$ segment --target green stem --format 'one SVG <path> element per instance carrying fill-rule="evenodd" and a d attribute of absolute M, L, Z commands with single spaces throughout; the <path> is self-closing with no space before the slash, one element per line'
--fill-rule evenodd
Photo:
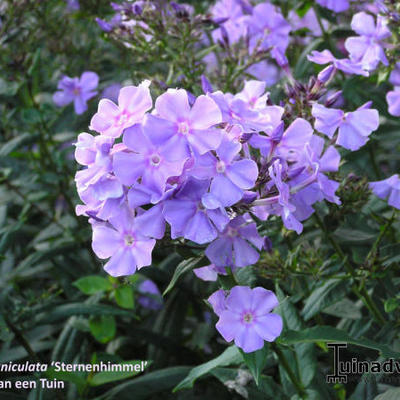
<path fill-rule="evenodd" d="M 305 390 L 302 384 L 297 377 L 290 366 L 284 354 L 279 347 L 275 343 L 271 343 L 271 347 L 277 356 L 279 360 L 280 365 L 284 368 L 288 375 L 291 381 L 295 387 L 298 394 L 301 398 L 305 398 Z"/>
<path fill-rule="evenodd" d="M 347 271 L 353 278 L 356 282 L 357 278 L 352 265 L 349 261 L 347 257 L 338 243 L 328 231 L 317 212 L 314 215 L 317 223 L 342 260 L 343 264 Z M 359 290 L 356 286 L 353 286 L 353 290 L 356 295 L 360 298 L 371 313 L 379 324 L 385 324 L 385 319 L 372 299 L 369 295 L 367 291 L 363 285 Z"/>
<path fill-rule="evenodd" d="M 386 223 L 380 233 L 378 237 L 372 247 L 366 258 L 366 263 L 371 260 L 372 267 L 376 259 L 377 250 L 381 242 L 389 229 L 393 223 L 395 219 L 396 214 L 396 210 L 395 211 L 394 209 L 391 217 Z"/>
<path fill-rule="evenodd" d="M 375 148 L 374 150 L 371 144 L 368 147 L 369 155 L 374 172 L 377 179 L 380 179 L 381 177 L 380 169 L 379 168 L 376 160 L 375 153 Z"/>
<path fill-rule="evenodd" d="M 9 319 L 6 314 L 7 313 L 3 313 L 3 317 L 6 324 L 9 328 L 14 334 L 17 340 L 22 346 L 26 351 L 31 358 L 35 363 L 42 363 L 42 362 L 39 357 L 36 353 L 31 347 L 28 342 L 20 331 Z"/>

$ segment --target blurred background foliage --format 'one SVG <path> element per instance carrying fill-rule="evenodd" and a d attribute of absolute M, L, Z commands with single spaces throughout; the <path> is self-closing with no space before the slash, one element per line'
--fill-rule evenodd
<path fill-rule="evenodd" d="M 345 359 L 380 360 L 399 354 L 400 298 L 399 294 L 400 224 L 396 215 L 384 202 L 370 196 L 366 181 L 381 179 L 398 170 L 400 163 L 400 121 L 388 115 L 385 94 L 389 89 L 376 78 L 344 78 L 341 84 L 347 109 L 352 110 L 371 99 L 381 115 L 382 125 L 362 151 L 344 155 L 340 192 L 343 206 L 321 204 L 316 215 L 307 222 L 302 236 L 285 230 L 276 218 L 260 225 L 261 232 L 269 236 L 273 244 L 272 250 L 263 254 L 257 265 L 241 269 L 238 274 L 239 283 L 256 285 L 275 290 L 281 302 L 279 310 L 285 322 L 285 331 L 277 343 L 246 357 L 235 348 L 227 346 L 215 331 L 215 317 L 204 301 L 217 288 L 216 284 L 199 281 L 190 270 L 202 263 L 202 249 L 185 244 L 160 243 L 153 254 L 153 265 L 128 278 L 115 279 L 107 276 L 91 250 L 90 228 L 84 218 L 75 216 L 75 205 L 79 203 L 74 184 L 75 165 L 72 145 L 79 132 L 86 130 L 98 101 L 89 101 L 89 111 L 80 116 L 74 114 L 72 106 L 61 109 L 52 104 L 52 96 L 61 75 L 78 76 L 85 70 L 95 71 L 100 77 L 99 93 L 110 84 L 136 84 L 143 79 L 151 79 L 155 95 L 166 87 L 182 86 L 196 94 L 201 92 L 200 76 L 206 68 L 199 60 L 216 48 L 197 47 L 200 31 L 213 28 L 206 15 L 191 19 L 174 15 L 168 27 L 159 28 L 160 37 L 150 43 L 131 39 L 131 48 L 102 32 L 95 21 L 96 17 L 108 18 L 112 11 L 108 1 L 81 0 L 79 11 L 68 11 L 65 1 L 6 0 L 0 3 L 0 362 L 87 363 L 150 360 L 150 365 L 143 375 L 60 373 L 50 370 L 43 376 L 67 381 L 66 389 L 58 392 L 38 389 L 28 391 L 0 392 L 0 399 L 188 399 L 330 399 L 372 400 L 390 386 L 399 386 L 399 380 L 353 380 L 347 384 L 327 385 L 324 376 L 332 371 L 332 355 L 325 342 L 341 340 L 350 342 Z M 297 79 L 304 82 L 317 70 L 305 57 L 312 49 L 324 49 L 351 33 L 339 25 L 328 34 L 315 40 L 305 48 L 294 44 L 288 51 Z M 210 80 L 218 87 L 231 90 L 240 89 L 244 78 L 241 54 L 226 55 L 223 68 L 210 74 Z M 138 286 L 146 278 L 153 280 L 162 291 L 169 287 L 160 310 L 156 311 L 140 307 Z M 283 12 L 313 6 L 312 1 L 282 2 Z M 210 2 L 191 1 L 198 13 L 207 11 Z M 273 99 L 281 99 L 285 85 L 281 83 L 271 90 Z M 13 373 L 1 373 L 1 380 L 22 379 Z M 325 13 L 326 18 L 335 21 L 335 16 Z M 36 374 L 23 379 L 38 379 Z M 400 398 L 398 390 L 392 398 Z"/>

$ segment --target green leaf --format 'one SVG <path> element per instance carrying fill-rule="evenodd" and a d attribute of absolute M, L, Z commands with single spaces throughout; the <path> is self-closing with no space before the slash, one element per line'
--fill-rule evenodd
<path fill-rule="evenodd" d="M 400 305 L 400 299 L 398 298 L 390 298 L 385 301 L 384 306 L 385 312 L 390 313 L 397 309 Z"/>
<path fill-rule="evenodd" d="M 92 276 L 87 276 L 79 279 L 72 284 L 85 294 L 90 295 L 103 291 L 108 291 L 112 289 L 112 285 L 106 278 L 99 276 L 94 275 Z"/>
<path fill-rule="evenodd" d="M 294 353 L 288 355 L 292 357 L 295 355 L 297 362 L 293 364 L 297 367 L 296 372 L 299 379 L 306 388 L 312 381 L 317 371 L 316 351 L 314 345 L 310 343 L 299 343 L 294 346 Z M 305 322 L 300 317 L 296 308 L 290 299 L 285 297 L 283 292 L 280 288 L 278 284 L 276 284 L 276 291 L 278 299 L 280 303 L 279 307 L 277 308 L 277 312 L 282 316 L 285 327 L 296 331 L 304 329 Z M 285 349 L 281 350 L 285 353 Z M 284 376 L 286 376 L 285 372 Z"/>
<path fill-rule="evenodd" d="M 214 369 L 218 367 L 223 367 L 228 366 L 234 364 L 238 364 L 243 361 L 242 355 L 241 354 L 236 346 L 230 346 L 218 357 L 196 367 L 191 370 L 184 380 L 183 380 L 173 389 L 173 393 L 179 390 L 184 389 L 192 388 L 195 381 L 200 378 L 209 373 Z"/>
<path fill-rule="evenodd" d="M 304 0 L 296 9 L 297 16 L 298 15 L 302 19 L 312 6 L 313 2 L 312 0 Z"/>
<path fill-rule="evenodd" d="M 2 78 L 0 78 L 0 95 L 9 96 L 14 96 L 17 92 L 20 86 L 21 85 L 17 82 L 7 81 Z"/>
<path fill-rule="evenodd" d="M 98 400 L 110 400 L 114 399 L 123 400 L 147 400 L 153 395 L 172 388 L 187 375 L 190 370 L 190 367 L 173 367 L 169 368 L 158 370 L 133 379 L 128 382 L 122 383 L 95 399 Z"/>
<path fill-rule="evenodd" d="M 133 291 L 131 286 L 120 286 L 122 287 L 118 287 L 115 291 L 115 299 L 118 305 L 123 308 L 128 309 L 133 309 L 134 307 L 134 300 Z"/>
<path fill-rule="evenodd" d="M 118 308 L 106 305 L 94 304 L 71 303 L 69 304 L 63 304 L 58 306 L 54 308 L 50 311 L 41 313 L 36 316 L 37 321 L 43 323 L 50 323 L 64 319 L 74 315 L 112 315 L 128 317 L 134 317 L 133 313 L 127 310 L 123 310 Z"/>
<path fill-rule="evenodd" d="M 32 143 L 36 142 L 38 138 L 40 135 L 36 133 L 22 133 L 17 136 L 2 145 L 0 149 L 0 157 L 4 157 L 8 155 L 14 151 L 21 148 L 22 147 Z"/>
<path fill-rule="evenodd" d="M 390 389 L 374 398 L 374 400 L 398 400 L 400 397 L 400 388 L 396 388 L 394 389 Z"/>
<path fill-rule="evenodd" d="M 343 298 L 343 299 L 328 307 L 323 310 L 324 313 L 335 316 L 340 318 L 356 320 L 362 318 L 362 314 L 359 308 L 355 303 L 347 298 Z"/>
<path fill-rule="evenodd" d="M 70 382 L 76 385 L 79 392 L 84 388 L 86 384 L 86 380 L 84 377 L 85 374 L 75 372 L 61 371 L 57 371 L 53 368 L 49 368 L 46 372 L 46 377 L 49 379 L 56 379 L 58 380 Z"/>
<path fill-rule="evenodd" d="M 302 315 L 306 321 L 310 319 L 317 314 L 322 311 L 327 307 L 339 301 L 345 294 L 347 290 L 348 286 L 343 279 L 332 279 L 328 280 L 321 285 L 315 289 L 307 299 L 303 308 Z"/>
<path fill-rule="evenodd" d="M 193 257 L 183 261 L 177 266 L 175 270 L 172 278 L 168 286 L 165 290 L 163 294 L 164 297 L 169 291 L 171 291 L 181 276 L 197 267 L 203 266 L 202 265 L 202 263 L 205 262 L 205 258 L 206 257 L 203 256 L 199 257 Z"/>
<path fill-rule="evenodd" d="M 286 344 L 308 343 L 317 342 L 342 342 L 351 344 L 376 350 L 385 358 L 400 358 L 400 353 L 393 350 L 387 345 L 378 343 L 366 338 L 362 338 L 354 339 L 351 337 L 344 331 L 328 326 L 319 326 L 299 331 L 287 331 L 282 334 L 279 339 L 279 343 Z"/>
<path fill-rule="evenodd" d="M 134 366 L 131 371 L 127 370 L 128 371 L 105 371 L 94 374 L 92 378 L 89 379 L 90 386 L 99 386 L 108 383 L 126 379 L 134 376 L 142 372 L 150 364 L 146 361 L 141 361 L 135 360 L 137 361 L 125 361 L 118 364 L 122 366 L 125 365 L 130 365 Z"/>
<path fill-rule="evenodd" d="M 240 351 L 245 362 L 247 366 L 252 374 L 258 387 L 262 371 L 266 365 L 267 360 L 269 352 L 269 347 L 266 343 L 263 348 L 257 351 L 249 353 L 246 353 L 241 350 Z"/>
<path fill-rule="evenodd" d="M 89 324 L 90 330 L 92 334 L 98 341 L 102 343 L 106 343 L 113 339 L 116 333 L 116 324 L 114 316 L 101 315 L 103 316 L 97 316 L 90 319 Z"/>

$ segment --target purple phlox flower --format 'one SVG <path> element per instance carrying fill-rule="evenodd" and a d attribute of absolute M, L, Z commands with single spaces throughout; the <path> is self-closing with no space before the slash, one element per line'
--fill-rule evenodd
<path fill-rule="evenodd" d="M 233 44 L 238 42 L 246 33 L 246 16 L 244 16 L 242 8 L 239 1 L 235 0 L 219 0 L 211 9 L 212 18 L 215 22 L 220 24 L 220 27 L 216 29 L 212 32 L 212 35 L 214 42 L 225 41 L 223 37 L 225 34 L 228 43 Z"/>
<path fill-rule="evenodd" d="M 150 81 L 144 81 L 138 86 L 130 86 L 124 87 L 120 90 L 118 98 L 118 105 L 107 99 L 100 99 L 97 113 L 92 118 L 90 124 L 90 129 L 94 130 L 104 135 L 116 138 L 120 136 L 125 129 L 141 122 L 145 113 L 152 107 L 152 100 L 149 89 Z"/>
<path fill-rule="evenodd" d="M 349 8 L 350 4 L 349 5 L 349 0 L 316 0 L 318 4 L 328 9 L 337 13 L 345 11 Z"/>
<path fill-rule="evenodd" d="M 400 86 L 400 62 L 397 62 L 395 66 L 390 75 L 389 80 L 390 83 L 395 86 Z"/>
<path fill-rule="evenodd" d="M 284 181 L 288 176 L 288 167 L 286 162 L 276 159 L 268 169 L 268 172 L 270 179 L 266 186 L 266 194 L 273 193 L 270 196 L 258 199 L 254 201 L 252 210 L 257 217 L 263 220 L 267 220 L 270 215 L 276 215 L 281 217 L 284 224 L 287 229 L 294 230 L 299 234 L 302 232 L 303 228 L 296 215 L 296 207 L 293 202 L 293 197 L 291 193 L 289 184 Z"/>
<path fill-rule="evenodd" d="M 252 81 L 245 81 L 243 90 L 235 95 L 235 99 L 240 99 L 248 104 L 249 108 L 254 109 L 265 109 L 267 101 L 269 97 L 269 92 L 265 92 L 266 87 L 266 83 L 262 81 L 250 80 Z"/>
<path fill-rule="evenodd" d="M 306 28 L 308 30 L 307 34 L 311 36 L 318 37 L 322 35 L 322 31 L 317 17 L 314 9 L 310 8 L 305 15 L 301 17 L 297 14 L 295 10 L 291 10 L 289 13 L 288 20 L 292 26 L 292 30 L 298 30 Z M 329 26 L 329 24 L 326 20 L 322 20 L 322 24 L 326 30 Z M 301 40 L 307 43 L 311 38 L 311 37 Z"/>
<path fill-rule="evenodd" d="M 252 136 L 250 143 L 252 146 L 260 149 L 261 154 L 269 158 L 273 155 L 282 157 L 289 161 L 297 161 L 304 148 L 304 145 L 309 142 L 313 134 L 313 130 L 310 124 L 305 120 L 301 118 L 298 118 L 284 131 L 284 123 L 281 121 L 278 123 L 273 131 L 269 132 L 265 135 L 257 134 Z"/>
<path fill-rule="evenodd" d="M 151 202 L 156 202 L 163 195 L 168 178 L 174 176 L 179 176 L 182 172 L 185 160 L 173 161 L 168 160 L 168 154 L 164 147 L 158 143 L 158 138 L 155 132 L 139 124 L 137 124 L 124 131 L 123 138 L 123 142 L 130 152 L 118 152 L 113 159 L 113 167 L 115 174 L 125 186 L 132 186 L 140 179 L 142 185 L 151 190 L 154 194 Z"/>
<path fill-rule="evenodd" d="M 278 198 L 278 202 L 272 205 L 270 212 L 272 214 L 280 215 L 284 224 L 287 229 L 294 230 L 299 234 L 302 232 L 303 228 L 302 224 L 299 222 L 295 216 L 296 208 L 290 200 L 290 188 L 288 184 L 283 181 L 284 169 L 283 165 L 278 159 L 269 167 L 268 171 L 271 179 L 279 193 Z"/>
<path fill-rule="evenodd" d="M 164 217 L 171 227 L 171 237 L 174 239 L 181 236 L 196 243 L 201 244 L 210 242 L 218 236 L 218 231 L 222 231 L 230 220 L 224 208 L 209 210 L 204 207 L 201 200 L 203 195 L 207 192 L 210 182 L 207 180 L 198 180 L 191 177 L 174 197 L 165 201 L 164 210 Z"/>
<path fill-rule="evenodd" d="M 244 267 L 256 263 L 259 258 L 259 254 L 256 249 L 261 250 L 264 242 L 257 232 L 256 223 L 248 223 L 243 216 L 237 216 L 225 227 L 224 231 L 219 234 L 218 238 L 207 247 L 205 254 L 214 265 L 221 267 L 229 266 L 230 267 Z"/>
<path fill-rule="evenodd" d="M 79 0 L 66 0 L 66 7 L 67 11 L 71 12 L 74 11 L 78 11 L 80 8 Z"/>
<path fill-rule="evenodd" d="M 217 316 L 220 316 L 222 312 L 226 310 L 226 306 L 225 302 L 227 293 L 223 290 L 219 289 L 210 296 L 207 300 L 213 308 L 214 312 Z"/>
<path fill-rule="evenodd" d="M 109 22 L 98 17 L 96 17 L 95 20 L 100 28 L 105 32 L 111 32 L 115 25 L 112 21 Z"/>
<path fill-rule="evenodd" d="M 108 224 L 95 224 L 93 227 L 93 239 L 92 246 L 93 250 L 98 257 L 102 259 L 109 259 L 104 268 L 106 272 L 115 277 L 133 274 L 136 270 L 151 264 L 151 254 L 156 242 L 154 239 L 143 236 L 135 226 L 135 220 L 132 212 L 126 207 L 121 209 L 121 214 L 111 218 Z"/>
<path fill-rule="evenodd" d="M 346 113 L 338 109 L 327 108 L 319 104 L 315 103 L 312 109 L 312 114 L 315 119 L 315 129 L 332 139 L 333 136 L 337 129 L 339 129 L 339 134 L 335 143 L 351 151 L 357 150 L 367 143 L 370 134 L 378 128 L 379 124 L 379 114 L 377 110 L 366 108 L 366 105 L 362 106 L 353 112 Z"/>
<path fill-rule="evenodd" d="M 77 161 L 83 165 L 89 166 L 86 168 L 77 172 L 76 177 L 78 188 L 82 189 L 94 184 L 102 177 L 112 172 L 112 161 L 111 152 L 113 139 L 109 138 L 104 138 L 99 136 L 95 137 L 87 133 L 83 133 L 78 136 L 78 141 L 75 145 L 76 147 L 75 156 Z"/>
<path fill-rule="evenodd" d="M 312 214 L 313 210 L 308 207 L 318 201 L 326 200 L 337 204 L 341 204 L 340 199 L 334 194 L 339 187 L 339 183 L 329 179 L 324 173 L 335 172 L 338 170 L 340 162 L 340 155 L 334 146 L 329 146 L 322 155 L 325 141 L 320 137 L 314 135 L 309 144 L 305 145 L 304 157 L 293 169 L 296 176 L 292 177 L 289 171 L 290 184 L 290 188 L 292 195 L 292 202 L 296 207 L 295 217 L 301 221 L 307 218 Z"/>
<path fill-rule="evenodd" d="M 281 74 L 280 69 L 274 64 L 264 60 L 255 64 L 251 65 L 246 71 L 246 73 L 252 75 L 255 79 L 260 80 L 265 82 L 268 87 L 275 85 L 279 81 Z"/>
<path fill-rule="evenodd" d="M 110 100 L 114 102 L 117 102 L 118 100 L 118 96 L 121 89 L 121 85 L 118 83 L 112 83 L 105 88 L 101 94 L 101 98 L 109 99 Z"/>
<path fill-rule="evenodd" d="M 374 194 L 378 197 L 382 199 L 387 199 L 390 206 L 400 209 L 400 179 L 398 174 L 396 174 L 382 181 L 370 182 L 369 185 Z"/>
<path fill-rule="evenodd" d="M 359 34 L 360 36 L 347 38 L 345 44 L 346 49 L 350 54 L 350 59 L 356 62 L 360 62 L 363 68 L 370 71 L 376 69 L 380 61 L 385 65 L 389 64 L 384 51 L 384 45 L 383 40 L 391 36 L 391 32 L 387 26 L 387 19 L 379 15 L 377 17 L 377 21 L 376 25 L 373 17 L 365 12 L 361 12 L 354 15 L 351 24 L 352 30 Z"/>
<path fill-rule="evenodd" d="M 291 26 L 277 10 L 272 4 L 266 3 L 255 5 L 252 17 L 248 20 L 250 35 L 250 54 L 254 51 L 258 43 L 261 41 L 260 48 L 256 50 L 268 50 L 272 48 L 277 48 L 284 54 L 289 43 L 289 34 L 291 30 Z"/>
<path fill-rule="evenodd" d="M 211 84 L 208 79 L 205 75 L 201 75 L 201 79 L 202 89 L 205 94 L 214 92 Z"/>
<path fill-rule="evenodd" d="M 387 102 L 389 107 L 388 110 L 391 115 L 398 117 L 400 116 L 400 85 L 393 90 L 394 91 L 389 91 L 386 96 Z"/>
<path fill-rule="evenodd" d="M 217 91 L 209 95 L 217 104 L 222 114 L 222 121 L 231 125 L 240 125 L 245 133 L 253 131 L 260 127 L 258 121 L 260 114 L 258 111 L 250 109 L 247 103 L 240 99 L 236 99 L 231 93 L 224 93 L 220 91 Z"/>
<path fill-rule="evenodd" d="M 162 239 L 165 233 L 165 220 L 163 212 L 163 203 L 159 203 L 147 210 L 139 209 L 137 211 L 138 213 L 136 217 L 136 226 L 139 231 L 146 236 L 149 236 L 158 239 Z"/>
<path fill-rule="evenodd" d="M 217 157 L 209 154 L 197 158 L 192 174 L 199 179 L 212 178 L 209 192 L 202 197 L 202 201 L 205 207 L 209 209 L 213 209 L 231 206 L 242 199 L 244 191 L 252 188 L 258 176 L 258 170 L 257 165 L 253 160 L 247 159 L 236 159 L 242 147 L 238 142 L 232 141 L 225 137 L 216 151 Z M 200 166 L 197 169 L 196 164 Z"/>
<path fill-rule="evenodd" d="M 80 78 L 76 77 L 72 78 L 65 76 L 59 81 L 57 87 L 60 91 L 55 92 L 53 96 L 53 101 L 57 106 L 62 107 L 67 105 L 73 102 L 74 104 L 75 113 L 79 115 L 87 110 L 87 101 L 97 95 L 96 89 L 98 85 L 99 79 L 98 75 L 93 72 L 87 71 L 82 74 Z"/>
<path fill-rule="evenodd" d="M 88 167 L 77 172 L 75 177 L 78 193 L 85 206 L 78 206 L 76 211 L 78 215 L 87 214 L 96 215 L 97 218 L 106 219 L 110 216 L 116 214 L 124 199 L 125 193 L 122 183 L 112 173 L 112 155 L 125 148 L 121 143 L 112 147 L 113 139 L 108 137 L 100 136 L 94 137 L 86 132 L 79 135 L 75 153 L 76 160 L 83 165 Z"/>
<path fill-rule="evenodd" d="M 307 56 L 308 60 L 312 62 L 317 64 L 324 65 L 330 63 L 336 68 L 347 74 L 354 74 L 358 75 L 369 76 L 368 71 L 365 71 L 361 62 L 356 62 L 347 58 L 343 59 L 338 59 L 334 57 L 332 53 L 328 50 L 323 50 L 322 52 L 312 51 L 310 55 Z"/>
<path fill-rule="evenodd" d="M 147 279 L 140 283 L 137 289 L 139 294 L 138 301 L 141 306 L 148 309 L 155 310 L 159 310 L 163 304 L 163 300 L 160 292 L 156 284 L 152 281 Z"/>
<path fill-rule="evenodd" d="M 263 82 L 259 82 L 253 81 L 246 89 L 235 96 L 229 93 L 224 94 L 220 91 L 215 92 L 210 95 L 218 105 L 222 113 L 223 122 L 233 125 L 237 125 L 241 126 L 244 133 L 251 133 L 257 131 L 266 131 L 271 130 L 280 122 L 281 116 L 284 112 L 283 108 L 276 106 L 268 106 L 265 104 L 268 94 L 260 93 L 260 88 L 265 87 Z M 260 97 L 255 96 L 256 88 L 260 94 Z"/>
<path fill-rule="evenodd" d="M 276 314 L 270 312 L 279 305 L 279 303 L 274 293 L 261 287 L 257 287 L 253 289 L 245 286 L 235 286 L 230 291 L 224 302 L 221 295 L 218 304 L 219 321 L 217 322 L 216 327 L 225 340 L 229 342 L 233 340 L 237 346 L 247 353 L 261 349 L 264 345 L 264 341 L 272 342 L 280 335 L 283 327 L 282 317 Z M 226 308 L 221 310 L 223 303 Z"/>
<path fill-rule="evenodd" d="M 218 277 L 218 274 L 226 275 L 226 272 L 224 267 L 218 267 L 213 264 L 210 264 L 210 265 L 194 269 L 193 271 L 196 276 L 200 279 L 204 281 L 216 281 Z"/>
<path fill-rule="evenodd" d="M 106 220 L 111 216 L 119 213 L 119 208 L 125 200 L 125 192 L 122 184 L 116 177 L 110 174 L 104 174 L 102 171 L 98 172 L 93 167 L 89 167 L 88 169 L 80 171 L 76 174 L 77 189 L 80 198 L 86 204 L 83 206 L 77 206 L 77 215 L 86 215 L 95 216 L 99 219 Z M 80 173 L 86 172 L 90 173 L 89 176 L 91 178 L 92 171 L 97 172 L 97 177 L 96 175 L 90 180 L 85 181 L 86 176 L 80 175 Z"/>
<path fill-rule="evenodd" d="M 170 160 L 180 160 L 185 159 L 191 156 L 191 149 L 203 154 L 210 150 L 215 150 L 219 145 L 221 141 L 222 133 L 220 129 L 215 128 L 216 125 L 222 122 L 221 112 L 218 106 L 210 97 L 203 95 L 198 97 L 192 107 L 190 107 L 187 92 L 182 89 L 168 89 L 168 91 L 157 98 L 155 105 L 156 115 L 148 115 L 144 122 L 145 129 L 153 131 L 154 141 L 164 146 L 164 151 Z"/>

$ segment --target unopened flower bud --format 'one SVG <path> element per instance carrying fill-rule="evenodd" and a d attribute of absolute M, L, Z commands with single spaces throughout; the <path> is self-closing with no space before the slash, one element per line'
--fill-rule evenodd
<path fill-rule="evenodd" d="M 318 81 L 323 82 L 321 83 L 326 83 L 332 79 L 336 72 L 336 68 L 332 65 L 329 65 L 329 66 L 323 69 L 318 75 Z"/>
<path fill-rule="evenodd" d="M 201 79 L 202 89 L 205 94 L 214 92 L 211 84 L 205 75 L 201 75 Z"/>
<path fill-rule="evenodd" d="M 327 107 L 331 107 L 333 105 L 339 100 L 342 95 L 342 91 L 338 91 L 333 94 L 334 95 L 329 96 L 325 102 L 325 106 Z"/>
<path fill-rule="evenodd" d="M 278 143 L 281 141 L 284 131 L 284 123 L 283 120 L 272 132 L 271 134 L 271 138 L 274 143 Z"/>

